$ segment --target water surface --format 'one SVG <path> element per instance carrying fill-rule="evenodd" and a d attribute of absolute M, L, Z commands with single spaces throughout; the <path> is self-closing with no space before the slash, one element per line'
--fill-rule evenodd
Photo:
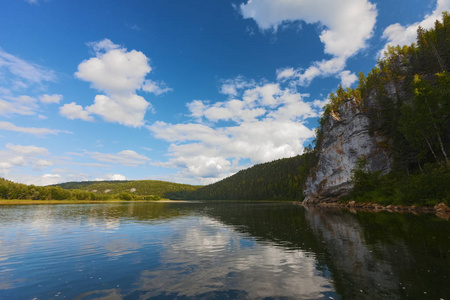
<path fill-rule="evenodd" d="M 351 213 L 347 211 L 305 208 L 289 203 L 254 203 L 224 202 L 198 203 L 126 203 L 0 206 L 0 299 L 276 299 L 450 299 L 450 223 L 433 215 L 422 215 L 383 213 Z"/>

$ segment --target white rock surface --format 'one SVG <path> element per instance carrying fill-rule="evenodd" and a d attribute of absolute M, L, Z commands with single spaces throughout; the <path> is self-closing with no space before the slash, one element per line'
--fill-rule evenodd
<path fill-rule="evenodd" d="M 349 100 L 339 105 L 339 119 L 330 116 L 323 126 L 324 137 L 319 152 L 319 160 L 317 165 L 312 171 L 306 183 L 305 196 L 305 203 L 329 202 L 337 201 L 339 196 L 347 194 L 353 188 L 352 177 L 352 172 L 357 165 L 358 159 L 365 157 L 367 164 L 366 166 L 368 171 L 380 171 L 384 174 L 391 170 L 391 159 L 389 151 L 379 145 L 386 143 L 385 138 L 377 134 L 369 135 L 369 119 L 366 113 L 358 106 L 354 100 Z"/>

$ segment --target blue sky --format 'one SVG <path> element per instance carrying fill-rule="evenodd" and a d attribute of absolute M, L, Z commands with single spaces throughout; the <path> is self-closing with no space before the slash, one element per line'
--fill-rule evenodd
<path fill-rule="evenodd" d="M 317 121 L 327 97 L 338 85 L 355 86 L 358 72 L 369 72 L 387 44 L 409 44 L 414 42 L 417 27 L 431 28 L 435 20 L 450 7 L 450 0 L 252 0 L 231 1 L 179 0 L 90 1 L 86 0 L 3 0 L 0 4 L 0 177 L 23 183 L 41 185 L 70 181 L 97 180 L 154 179 L 193 184 L 209 184 L 252 165 L 299 154 L 312 140 Z"/>

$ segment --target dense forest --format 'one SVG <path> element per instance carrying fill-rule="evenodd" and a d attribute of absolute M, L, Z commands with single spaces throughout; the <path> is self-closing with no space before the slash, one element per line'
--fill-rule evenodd
<path fill-rule="evenodd" d="M 444 12 L 442 21 L 436 21 L 434 29 L 426 30 L 419 28 L 417 32 L 417 45 L 390 47 L 384 57 L 367 76 L 360 72 L 358 88 L 345 90 L 341 87 L 331 95 L 317 131 L 317 144 L 319 146 L 324 133 L 321 127 L 332 114 L 339 115 L 339 104 L 352 98 L 367 111 L 370 117 L 370 134 L 381 133 L 386 138 L 386 143 L 378 146 L 388 148 L 392 154 L 393 162 L 393 172 L 383 176 L 378 172 L 366 172 L 363 158 L 354 173 L 355 186 L 351 195 L 345 199 L 379 202 L 383 204 L 433 205 L 441 201 L 450 203 L 450 161 L 448 156 L 450 152 L 450 76 L 448 72 L 450 68 L 450 15 Z M 367 100 L 375 95 L 376 105 L 369 104 Z M 395 90 L 389 94 L 387 89 Z"/>
<path fill-rule="evenodd" d="M 310 169 L 315 163 L 315 154 L 308 150 L 305 154 L 290 158 L 282 159 L 267 163 L 256 165 L 248 169 L 240 171 L 234 175 L 216 183 L 203 187 L 188 195 L 191 199 L 208 200 L 303 200 L 303 186 Z"/>
<path fill-rule="evenodd" d="M 42 200 L 158 200 L 164 198 L 179 199 L 185 197 L 186 193 L 193 191 L 199 187 L 195 186 L 159 181 L 148 180 L 136 181 L 104 181 L 97 182 L 93 181 L 77 182 L 71 182 L 53 186 L 39 186 L 20 184 L 0 178 L 0 199 L 19 199 Z"/>

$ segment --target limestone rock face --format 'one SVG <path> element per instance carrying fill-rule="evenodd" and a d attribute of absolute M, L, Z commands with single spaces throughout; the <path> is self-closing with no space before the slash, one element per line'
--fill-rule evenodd
<path fill-rule="evenodd" d="M 382 171 L 383 175 L 391 170 L 391 159 L 388 147 L 383 147 L 387 142 L 384 137 L 376 133 L 372 135 L 369 134 L 369 118 L 367 113 L 353 100 L 349 100 L 339 105 L 339 114 L 333 114 L 328 118 L 323 127 L 324 136 L 319 151 L 319 159 L 316 167 L 312 170 L 306 182 L 305 197 L 304 203 L 332 202 L 338 200 L 338 197 L 345 195 L 353 188 L 352 177 L 352 172 L 356 167 L 359 158 L 365 158 L 367 163 L 366 167 L 368 171 Z M 369 104 L 373 98 L 369 96 Z"/>

